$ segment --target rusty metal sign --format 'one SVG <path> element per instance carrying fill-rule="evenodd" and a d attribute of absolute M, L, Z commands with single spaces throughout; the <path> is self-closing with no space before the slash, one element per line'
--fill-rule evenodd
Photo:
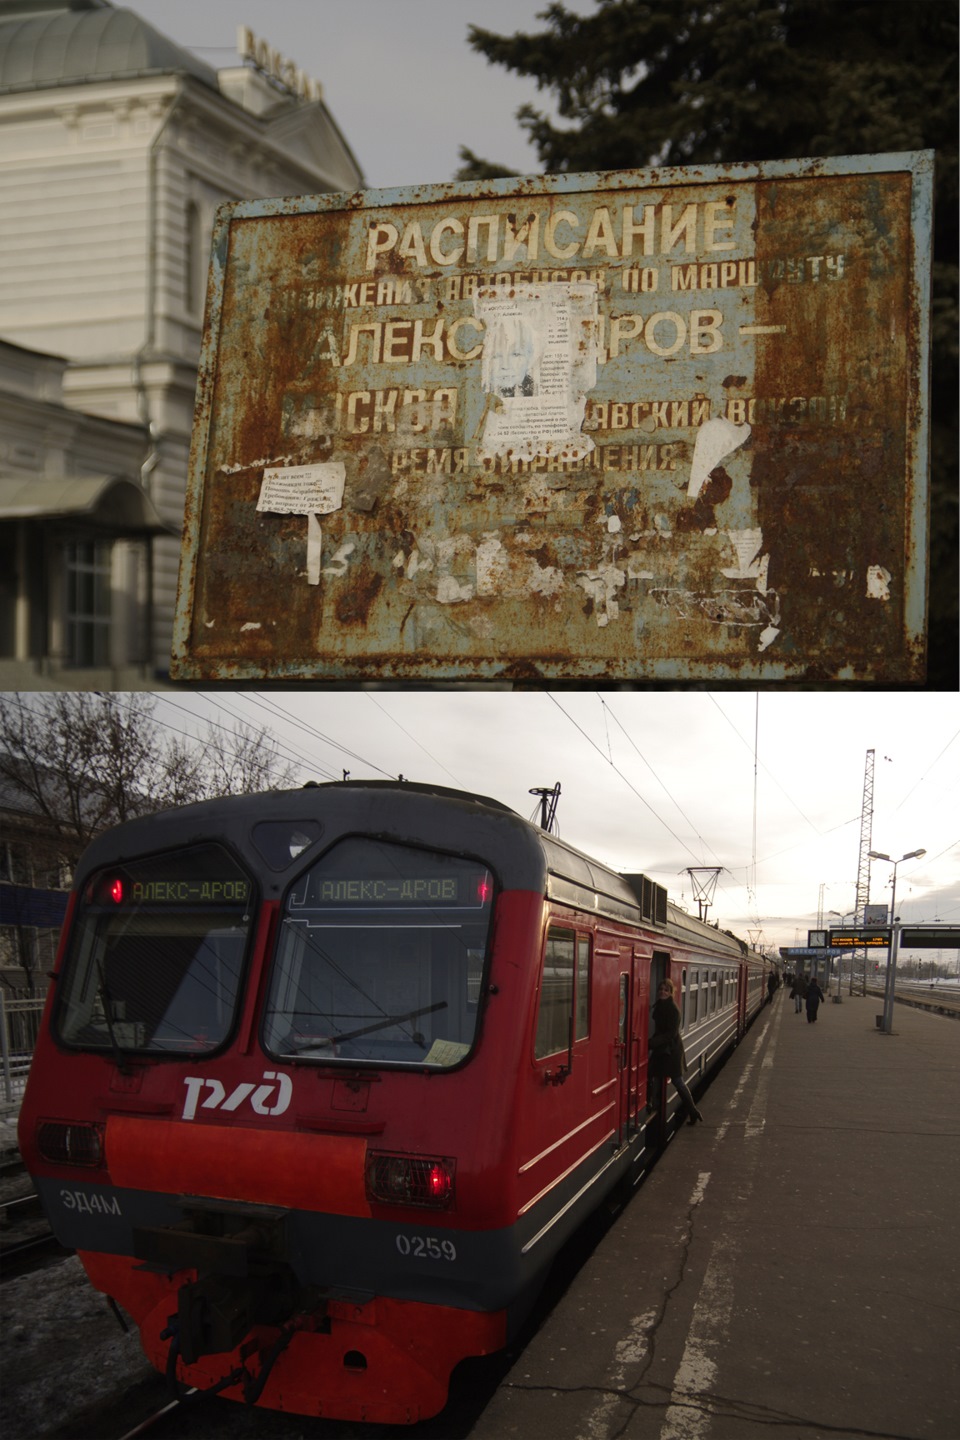
<path fill-rule="evenodd" d="M 927 365 L 932 153 L 526 179 L 226 205 L 216 224 L 191 461 L 172 672 L 175 679 L 558 680 L 916 683 L 924 678 L 927 533 Z"/>

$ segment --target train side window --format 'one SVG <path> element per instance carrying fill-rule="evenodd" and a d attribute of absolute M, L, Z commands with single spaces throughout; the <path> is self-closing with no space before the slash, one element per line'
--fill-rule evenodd
<path fill-rule="evenodd" d="M 570 1027 L 573 1009 L 576 944 L 577 937 L 574 931 L 552 926 L 548 932 L 544 955 L 534 1056 L 539 1060 L 567 1049 L 570 1042 Z"/>
<path fill-rule="evenodd" d="M 592 959 L 591 937 L 579 933 L 576 938 L 577 954 L 575 1040 L 588 1038 L 590 1031 L 591 979 Z"/>

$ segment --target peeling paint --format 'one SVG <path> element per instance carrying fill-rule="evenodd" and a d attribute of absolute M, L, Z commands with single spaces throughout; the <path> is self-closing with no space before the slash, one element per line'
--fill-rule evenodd
<path fill-rule="evenodd" d="M 627 572 L 612 564 L 592 572 L 581 573 L 577 575 L 577 582 L 595 606 L 595 618 L 598 628 L 604 628 L 613 620 L 617 619 L 620 613 L 620 609 L 616 596 L 625 583 Z"/>
<path fill-rule="evenodd" d="M 349 565 L 349 558 L 357 548 L 354 542 L 347 542 L 339 547 L 328 565 L 323 568 L 323 574 L 333 576 L 344 576 L 347 572 Z"/>
<path fill-rule="evenodd" d="M 454 604 L 469 601 L 473 599 L 475 591 L 473 586 L 462 584 L 450 575 L 442 575 L 438 580 L 436 592 L 436 600 L 442 604 Z"/>

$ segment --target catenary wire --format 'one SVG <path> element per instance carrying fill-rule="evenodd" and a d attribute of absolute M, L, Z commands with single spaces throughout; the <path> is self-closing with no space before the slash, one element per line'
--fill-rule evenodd
<path fill-rule="evenodd" d="M 440 761 L 385 708 L 368 690 L 366 696 L 402 733 L 422 750 L 429 758 L 435 764 L 441 769 L 461 788 L 468 788 Z"/>
<path fill-rule="evenodd" d="M 260 693 L 248 693 L 243 697 L 249 702 L 258 705 L 269 713 L 276 713 L 288 723 L 331 746 L 342 754 L 362 764 L 371 770 L 390 779 L 396 779 L 395 774 L 380 767 L 366 757 L 344 745 L 339 741 L 319 730 L 318 728 L 296 718 L 271 698 Z"/>
<path fill-rule="evenodd" d="M 706 851 L 718 859 L 715 852 L 701 834 L 697 825 L 686 813 L 657 772 L 643 754 L 619 718 L 601 694 L 599 698 L 604 711 L 618 726 L 628 742 L 680 814 L 690 827 Z M 607 760 L 613 766 L 612 752 L 608 752 Z"/>
<path fill-rule="evenodd" d="M 576 720 L 564 708 L 552 693 L 546 692 L 547 696 L 588 743 L 614 771 L 619 778 L 650 812 L 654 817 L 667 831 L 676 842 L 696 860 L 699 859 L 688 843 L 674 831 L 668 823 L 645 798 L 615 763 L 604 755 L 603 751 Z"/>

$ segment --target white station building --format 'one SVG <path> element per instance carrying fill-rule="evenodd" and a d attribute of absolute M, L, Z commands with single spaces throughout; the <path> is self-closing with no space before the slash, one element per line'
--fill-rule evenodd
<path fill-rule="evenodd" d="M 7 0 L 0 8 L 0 529 L 0 689 L 153 687 L 165 679 L 169 658 L 210 238 L 215 210 L 223 201 L 357 190 L 363 174 L 312 80 L 242 26 L 236 66 L 215 70 L 165 37 L 136 14 L 101 0 Z"/>

